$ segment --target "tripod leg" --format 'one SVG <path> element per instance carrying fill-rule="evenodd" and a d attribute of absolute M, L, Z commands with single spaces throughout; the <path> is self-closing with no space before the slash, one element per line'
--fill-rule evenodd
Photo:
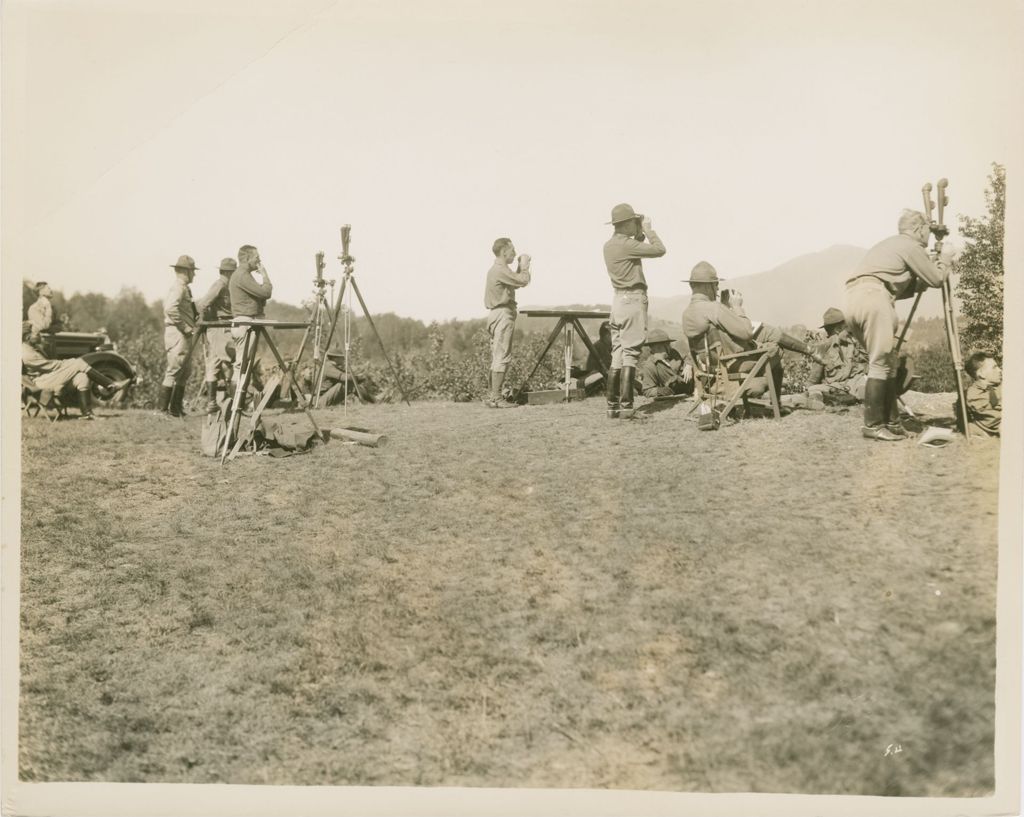
<path fill-rule="evenodd" d="M 335 333 L 337 323 L 343 303 L 350 272 L 346 272 L 345 276 L 342 281 L 334 306 L 329 330 L 326 343 L 324 347 L 325 352 L 329 349 Z M 316 387 L 314 394 L 317 398 L 317 406 L 318 404 L 319 390 L 322 385 L 323 373 L 323 364 L 326 360 L 326 353 L 318 370 L 313 371 L 313 377 Z"/>
<path fill-rule="evenodd" d="M 324 436 L 318 425 L 309 410 L 310 404 L 298 390 L 294 384 L 294 380 L 291 376 L 291 371 L 290 366 L 285 363 L 269 334 L 265 334 L 265 338 L 267 345 L 271 351 L 285 375 L 286 378 L 290 378 L 290 386 L 294 393 L 297 401 L 301 404 L 304 412 L 311 423 L 318 437 L 323 440 Z"/>
<path fill-rule="evenodd" d="M 247 388 L 251 366 L 247 361 L 250 357 L 254 331 L 252 328 L 246 327 L 242 347 L 238 378 L 237 379 L 235 393 L 231 403 L 231 411 L 229 415 L 227 431 L 222 451 L 222 465 L 225 461 L 237 431 L 240 409 L 240 404 Z"/>
<path fill-rule="evenodd" d="M 942 292 L 946 333 L 954 369 L 960 416 L 965 439 L 969 444 L 970 438 L 969 419 L 967 411 L 966 395 L 963 377 L 963 366 L 962 355 L 953 309 L 950 285 L 948 279 L 942 284 Z"/>
<path fill-rule="evenodd" d="M 545 358 L 566 321 L 565 317 L 561 317 L 552 331 L 548 338 L 544 348 L 538 357 L 533 367 L 518 389 L 516 390 L 514 400 L 518 400 L 519 396 L 541 363 Z"/>
<path fill-rule="evenodd" d="M 406 404 L 411 406 L 400 379 L 388 355 L 385 347 L 378 331 L 368 310 L 358 287 L 353 277 L 351 284 L 364 314 L 380 346 L 386 361 Z"/>

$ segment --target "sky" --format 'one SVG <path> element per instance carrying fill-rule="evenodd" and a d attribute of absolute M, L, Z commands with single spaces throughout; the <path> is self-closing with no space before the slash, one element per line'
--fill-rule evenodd
<path fill-rule="evenodd" d="M 218 262 L 248 242 L 259 247 L 279 300 L 298 304 L 312 295 L 315 252 L 327 253 L 327 277 L 340 278 L 340 225 L 351 223 L 357 280 L 370 310 L 429 320 L 483 316 L 483 285 L 495 237 L 508 236 L 533 259 L 533 283 L 518 296 L 521 306 L 609 302 L 611 293 L 601 254 L 611 207 L 624 200 L 650 216 L 669 252 L 645 265 L 652 297 L 679 295 L 691 266 L 705 258 L 728 278 L 752 274 L 835 244 L 868 246 L 892 233 L 902 207 L 919 207 L 923 182 L 950 179 L 950 214 L 984 215 L 984 192 L 992 161 L 1006 162 L 1024 141 L 1019 92 L 1022 3 L 991 0 L 980 7 L 957 0 L 710 2 L 409 2 L 166 0 L 14 1 L 4 7 L 3 276 L 46 281 L 67 293 L 135 288 L 153 300 L 169 289 L 177 256 L 191 254 L 200 268 L 193 289 L 198 296 L 215 278 Z"/>

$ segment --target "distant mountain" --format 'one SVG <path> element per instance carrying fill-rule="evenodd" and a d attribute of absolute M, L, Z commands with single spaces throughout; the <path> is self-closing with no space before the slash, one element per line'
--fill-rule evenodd
<path fill-rule="evenodd" d="M 742 292 L 746 312 L 751 319 L 785 327 L 800 325 L 810 328 L 820 327 L 823 312 L 831 306 L 843 309 L 845 298 L 845 281 L 866 250 L 848 245 L 836 245 L 822 251 L 800 256 L 767 271 L 726 280 L 724 286 Z M 681 313 L 689 302 L 690 294 L 686 293 L 668 298 L 651 297 L 649 310 L 652 318 L 679 326 Z M 925 318 L 941 315 L 941 299 L 937 297 L 924 297 L 918 309 L 918 317 Z M 900 313 L 905 314 L 906 310 L 900 306 Z"/>

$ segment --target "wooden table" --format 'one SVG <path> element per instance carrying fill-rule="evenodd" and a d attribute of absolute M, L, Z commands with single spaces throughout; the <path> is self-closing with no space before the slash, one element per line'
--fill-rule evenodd
<path fill-rule="evenodd" d="M 555 340 L 564 329 L 565 399 L 569 401 L 572 381 L 571 374 L 574 332 L 578 332 L 580 337 L 597 362 L 606 379 L 608 372 L 589 336 L 580 323 L 581 319 L 608 319 L 611 314 L 607 311 L 537 309 L 521 310 L 520 314 L 528 317 L 557 318 L 556 324 L 549 336 L 544 348 L 527 376 L 515 394 L 515 400 L 519 397 L 533 375 L 550 350 Z"/>

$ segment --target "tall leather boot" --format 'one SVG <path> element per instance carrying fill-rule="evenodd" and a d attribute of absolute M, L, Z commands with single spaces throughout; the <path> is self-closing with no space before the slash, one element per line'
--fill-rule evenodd
<path fill-rule="evenodd" d="M 169 409 L 172 387 L 162 385 L 158 394 L 154 414 L 163 417 L 169 416 Z"/>
<path fill-rule="evenodd" d="M 607 407 L 606 414 L 609 419 L 618 419 L 620 412 L 620 395 L 621 369 L 615 368 L 610 368 L 607 380 L 606 397 Z"/>
<path fill-rule="evenodd" d="M 91 389 L 78 390 L 81 418 L 85 420 L 94 420 L 96 419 L 92 411 Z"/>
<path fill-rule="evenodd" d="M 217 385 L 216 381 L 208 381 L 205 383 L 207 395 L 207 402 L 206 409 L 208 413 L 214 413 L 218 411 L 217 392 Z"/>
<path fill-rule="evenodd" d="M 622 382 L 621 383 L 621 396 L 619 416 L 622 419 L 632 419 L 634 415 L 633 383 L 635 371 L 635 367 L 628 366 L 624 366 L 621 371 Z"/>
<path fill-rule="evenodd" d="M 864 424 L 862 431 L 863 437 L 880 441 L 898 441 L 905 438 L 893 434 L 885 425 L 887 408 L 886 401 L 889 381 L 875 378 L 868 378 L 865 385 L 864 404 Z"/>
<path fill-rule="evenodd" d="M 898 400 L 899 394 L 899 382 L 895 377 L 891 377 L 887 380 L 886 399 L 885 424 L 888 430 L 895 435 L 901 437 L 906 437 L 908 436 L 900 421 L 899 416 Z"/>
<path fill-rule="evenodd" d="M 184 396 L 184 385 L 180 384 L 176 384 L 172 389 L 169 405 L 169 414 L 173 417 L 185 417 L 185 412 L 182 405 Z"/>

